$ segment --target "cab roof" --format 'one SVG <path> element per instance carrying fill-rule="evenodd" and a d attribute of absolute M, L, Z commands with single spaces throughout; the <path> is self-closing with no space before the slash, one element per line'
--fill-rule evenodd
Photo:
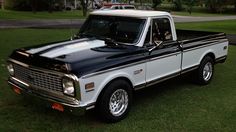
<path fill-rule="evenodd" d="M 94 15 L 99 15 L 112 16 L 116 16 L 131 17 L 148 17 L 163 16 L 169 16 L 171 15 L 167 12 L 159 11 L 155 11 L 139 10 L 99 10 L 95 11 L 89 14 Z"/>

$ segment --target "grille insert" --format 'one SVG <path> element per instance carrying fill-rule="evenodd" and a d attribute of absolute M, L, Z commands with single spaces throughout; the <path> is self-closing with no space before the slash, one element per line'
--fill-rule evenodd
<path fill-rule="evenodd" d="M 61 77 L 57 75 L 40 71 L 36 70 L 35 70 L 28 68 L 15 64 L 14 63 L 15 77 L 18 79 L 30 85 L 35 86 L 41 89 L 48 90 L 56 91 L 58 92 L 62 92 L 62 88 Z"/>

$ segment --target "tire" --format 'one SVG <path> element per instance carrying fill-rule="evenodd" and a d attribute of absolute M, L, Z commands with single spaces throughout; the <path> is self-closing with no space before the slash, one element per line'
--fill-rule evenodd
<path fill-rule="evenodd" d="M 201 85 L 205 85 L 209 84 L 212 79 L 214 72 L 214 63 L 213 59 L 209 56 L 205 56 L 207 57 L 204 57 L 200 64 L 200 65 L 196 72 L 196 79 L 197 83 Z"/>
<path fill-rule="evenodd" d="M 108 85 L 99 98 L 96 108 L 98 113 L 98 115 L 103 121 L 111 123 L 120 121 L 121 120 L 125 118 L 129 112 L 131 106 L 132 100 L 132 89 L 129 83 L 123 80 L 115 80 Z"/>

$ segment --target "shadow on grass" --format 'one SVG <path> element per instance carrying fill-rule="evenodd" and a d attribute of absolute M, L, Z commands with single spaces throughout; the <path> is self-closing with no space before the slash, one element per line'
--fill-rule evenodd
<path fill-rule="evenodd" d="M 183 75 L 167 80 L 152 86 L 139 90 L 138 89 L 135 93 L 135 100 L 133 104 L 135 107 L 135 105 L 139 105 L 140 102 L 147 102 L 145 101 L 151 99 L 155 98 L 158 98 L 164 94 L 168 93 L 172 92 L 171 93 L 177 90 L 179 90 L 192 85 L 195 85 L 192 77 L 190 76 L 193 75 L 189 73 L 184 75 Z"/>
<path fill-rule="evenodd" d="M 23 106 L 24 107 L 30 111 L 31 115 L 35 116 L 35 115 L 46 118 L 49 122 L 53 122 L 57 124 L 71 125 L 72 122 L 76 124 L 85 125 L 87 125 L 91 127 L 96 127 L 105 125 L 98 117 L 95 110 L 94 109 L 86 111 L 78 111 L 76 110 L 72 112 L 69 110 L 70 111 L 61 112 L 51 109 L 51 107 L 49 104 L 45 105 L 44 101 L 40 100 L 36 98 L 32 99 L 31 96 L 23 96 L 21 101 Z M 147 88 L 136 91 L 135 90 L 133 105 L 130 114 L 131 116 L 133 111 L 134 113 L 136 108 L 139 108 L 148 103 L 152 103 L 151 100 L 155 100 L 155 101 L 162 97 L 162 95 L 172 93 L 174 93 L 174 91 L 179 90 L 183 88 L 183 86 L 193 85 L 191 79 L 189 75 L 183 75 L 185 76 L 180 76 L 176 78 L 171 79 L 158 84 Z"/>

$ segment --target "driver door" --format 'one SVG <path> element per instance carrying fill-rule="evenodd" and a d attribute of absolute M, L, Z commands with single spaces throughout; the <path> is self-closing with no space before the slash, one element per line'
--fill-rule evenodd
<path fill-rule="evenodd" d="M 154 18 L 152 21 L 151 27 L 148 29 L 150 29 L 146 37 L 146 42 L 148 41 L 150 42 L 145 45 L 147 47 L 149 54 L 147 55 L 148 61 L 146 65 L 146 78 L 147 86 L 152 85 L 159 82 L 175 76 L 179 75 L 181 70 L 181 52 L 177 42 L 173 41 L 171 29 L 170 24 L 170 22 L 168 18 Z"/>

